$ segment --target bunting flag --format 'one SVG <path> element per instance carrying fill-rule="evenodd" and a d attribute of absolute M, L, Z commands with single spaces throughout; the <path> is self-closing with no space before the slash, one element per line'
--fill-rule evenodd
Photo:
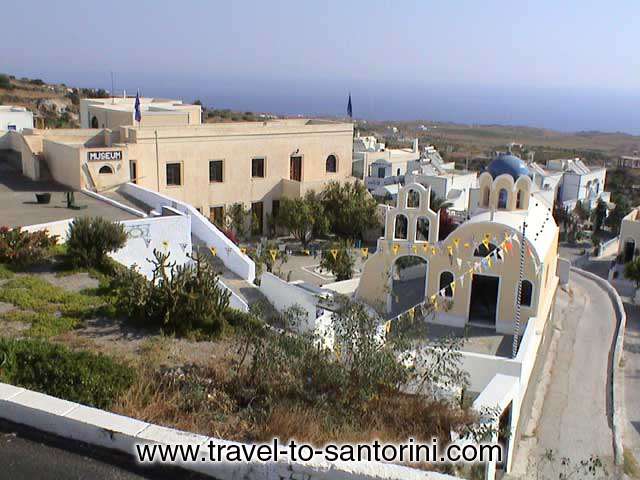
<path fill-rule="evenodd" d="M 437 252 L 436 248 L 434 247 L 432 247 L 431 252 L 433 256 L 435 256 Z"/>
<path fill-rule="evenodd" d="M 456 260 L 458 266 L 458 270 L 461 270 L 462 266 L 462 259 L 459 257 L 457 257 Z"/>
<path fill-rule="evenodd" d="M 303 253 L 307 256 L 310 256 L 310 250 L 306 249 L 304 251 L 303 249 Z"/>
<path fill-rule="evenodd" d="M 458 238 L 454 238 L 453 242 L 455 246 L 456 250 L 459 247 L 460 239 Z"/>
<path fill-rule="evenodd" d="M 422 247 L 426 255 L 428 252 L 429 246 L 428 242 L 427 242 L 423 244 Z"/>
<path fill-rule="evenodd" d="M 417 254 L 417 249 L 419 248 L 415 245 L 413 245 L 412 244 L 411 249 L 413 253 L 413 254 Z"/>
<path fill-rule="evenodd" d="M 398 252 L 400 247 L 398 244 L 394 244 L 392 247 L 392 248 L 394 255 L 397 255 Z"/>
<path fill-rule="evenodd" d="M 451 282 L 450 286 L 452 294 L 453 297 L 455 294 L 455 290 L 456 284 L 455 280 L 452 282 Z"/>
<path fill-rule="evenodd" d="M 212 247 L 211 246 L 210 251 L 213 256 L 217 256 L 217 249 L 215 247 Z"/>
<path fill-rule="evenodd" d="M 278 250 L 274 249 L 270 249 L 269 252 L 273 262 L 275 262 L 278 252 Z"/>
<path fill-rule="evenodd" d="M 337 260 L 338 251 L 337 249 L 331 249 L 330 252 L 335 262 L 336 258 Z"/>
<path fill-rule="evenodd" d="M 362 248 L 361 249 L 361 253 L 363 258 L 367 258 L 368 256 L 368 250 L 370 250 L 366 247 Z"/>
<path fill-rule="evenodd" d="M 390 320 L 386 322 L 384 326 L 385 332 L 385 334 L 389 334 L 391 330 L 391 320 Z"/>
<path fill-rule="evenodd" d="M 463 246 L 464 246 L 465 249 L 468 249 L 470 247 L 470 243 L 469 242 L 465 242 Z"/>
<path fill-rule="evenodd" d="M 169 246 L 169 242 L 165 240 L 163 241 L 162 242 L 162 247 L 163 245 L 164 249 L 167 249 Z"/>
<path fill-rule="evenodd" d="M 246 254 L 247 250 L 247 248 L 246 247 L 242 247 L 241 246 L 240 251 L 242 254 Z"/>

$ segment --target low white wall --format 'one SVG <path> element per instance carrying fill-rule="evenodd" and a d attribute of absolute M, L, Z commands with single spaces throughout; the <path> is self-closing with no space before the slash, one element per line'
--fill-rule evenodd
<path fill-rule="evenodd" d="M 168 206 L 178 210 L 190 216 L 192 220 L 191 223 L 192 233 L 209 247 L 215 247 L 218 256 L 227 268 L 248 282 L 252 282 L 255 278 L 255 264 L 249 257 L 241 252 L 239 248 L 206 218 L 192 206 L 150 190 L 128 182 L 120 187 L 118 190 L 146 204 L 156 211 L 161 211 L 162 207 Z"/>
<path fill-rule="evenodd" d="M 496 375 L 505 375 L 519 378 L 521 371 L 521 363 L 517 360 L 479 353 L 469 352 L 462 352 L 462 368 L 469 373 L 469 390 L 473 392 L 483 392 L 491 382 Z"/>
<path fill-rule="evenodd" d="M 291 284 L 268 272 L 262 274 L 260 285 L 260 290 L 274 307 L 280 312 L 297 305 L 307 312 L 307 324 L 299 326 L 301 331 L 310 331 L 316 328 L 317 297 L 313 294 L 294 284 Z"/>
<path fill-rule="evenodd" d="M 172 215 L 161 217 L 155 217 L 133 220 L 126 220 L 121 222 L 128 234 L 128 240 L 124 247 L 109 255 L 115 260 L 128 267 L 135 265 L 140 272 L 148 278 L 152 278 L 152 264 L 149 260 L 153 259 L 153 250 L 156 249 L 170 254 L 169 261 L 182 265 L 190 261 L 189 255 L 192 251 L 192 246 L 190 232 L 190 217 L 186 215 Z M 42 230 L 46 230 L 50 234 L 59 236 L 59 244 L 67 241 L 69 227 L 74 218 L 64 220 L 22 227 L 22 229 L 30 232 Z"/>
<path fill-rule="evenodd" d="M 135 265 L 138 271 L 148 278 L 153 278 L 153 265 L 150 260 L 153 259 L 153 249 L 169 254 L 169 261 L 182 265 L 191 262 L 189 256 L 192 252 L 192 247 L 190 231 L 191 218 L 186 215 L 179 215 L 121 221 L 128 235 L 126 246 L 114 253 L 110 256 L 120 263 L 127 266 Z"/>
<path fill-rule="evenodd" d="M 210 441 L 216 444 L 242 444 L 167 428 L 71 402 L 6 384 L 0 383 L 0 418 L 68 439 L 79 441 L 135 456 L 135 444 L 178 444 L 205 445 L 206 450 Z M 199 462 L 180 465 L 184 469 L 201 473 L 220 480 L 301 480 L 455 480 L 453 476 L 418 470 L 396 465 L 374 462 L 351 463 L 318 461 L 308 462 L 294 462 L 282 455 L 277 463 L 265 463 L 256 461 L 240 463 Z"/>

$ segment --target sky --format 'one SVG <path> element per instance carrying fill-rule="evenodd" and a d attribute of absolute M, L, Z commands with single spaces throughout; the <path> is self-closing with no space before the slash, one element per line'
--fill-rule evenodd
<path fill-rule="evenodd" d="M 0 72 L 80 86 L 111 88 L 111 72 L 115 72 L 115 91 L 140 89 L 144 95 L 178 97 L 190 102 L 196 98 L 213 107 L 295 114 L 345 115 L 347 93 L 352 92 L 355 117 L 394 120 L 422 119 L 468 123 L 498 123 L 549 127 L 562 130 L 602 130 L 640 133 L 640 64 L 637 53 L 640 42 L 640 4 L 635 0 L 590 1 L 404 0 L 260 0 L 181 0 L 112 0 L 108 2 L 64 0 L 21 0 L 2 7 L 10 15 L 0 31 Z"/>

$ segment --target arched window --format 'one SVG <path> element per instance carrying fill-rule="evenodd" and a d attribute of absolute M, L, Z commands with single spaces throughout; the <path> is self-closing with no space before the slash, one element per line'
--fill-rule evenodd
<path fill-rule="evenodd" d="M 395 218 L 394 237 L 396 239 L 402 239 L 406 240 L 408 235 L 408 221 L 406 216 L 402 214 L 398 214 Z"/>
<path fill-rule="evenodd" d="M 332 154 L 327 157 L 326 162 L 326 172 L 331 173 L 336 173 L 337 171 L 337 160 L 336 156 Z"/>
<path fill-rule="evenodd" d="M 498 197 L 498 203 L 497 208 L 500 209 L 505 209 L 507 208 L 508 200 L 508 192 L 507 190 L 503 188 L 504 189 L 500 189 Z"/>
<path fill-rule="evenodd" d="M 520 302 L 522 306 L 530 307 L 532 303 L 533 287 L 532 283 L 527 280 L 523 280 L 521 285 Z"/>
<path fill-rule="evenodd" d="M 445 289 L 445 296 L 449 298 L 453 297 L 453 291 L 450 284 L 454 281 L 454 277 L 452 273 L 448 271 L 443 271 L 440 276 L 439 288 L 440 290 Z"/>
<path fill-rule="evenodd" d="M 418 191 L 412 189 L 408 192 L 407 196 L 407 200 L 406 204 L 407 208 L 419 208 L 420 204 L 420 196 Z"/>
<path fill-rule="evenodd" d="M 489 207 L 490 195 L 490 188 L 487 186 L 483 188 L 482 206 L 487 207 Z"/>
<path fill-rule="evenodd" d="M 422 241 L 429 242 L 429 234 L 430 222 L 427 217 L 420 217 L 417 219 L 416 230 L 416 241 Z"/>
<path fill-rule="evenodd" d="M 523 208 L 522 203 L 523 192 L 520 188 L 517 192 L 516 203 L 516 209 L 520 209 Z"/>
<path fill-rule="evenodd" d="M 113 172 L 112 168 L 108 165 L 103 165 L 99 170 L 99 174 L 113 174 Z"/>
<path fill-rule="evenodd" d="M 94 115 L 91 120 L 91 128 L 97 129 L 99 127 L 98 122 L 98 120 Z"/>

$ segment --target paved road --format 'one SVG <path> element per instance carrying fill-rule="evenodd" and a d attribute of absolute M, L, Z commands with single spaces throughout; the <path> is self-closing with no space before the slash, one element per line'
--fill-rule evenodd
<path fill-rule="evenodd" d="M 575 461 L 585 459 L 592 455 L 597 455 L 610 467 L 613 463 L 613 440 L 610 419 L 610 405 L 608 383 L 609 361 L 615 329 L 615 315 L 610 299 L 594 282 L 572 272 L 570 285 L 573 295 L 558 294 L 558 314 L 562 330 L 541 417 L 536 431 L 537 443 L 533 454 L 536 459 L 548 449 L 553 449 L 556 454 L 568 457 Z"/>
<path fill-rule="evenodd" d="M 147 470 L 143 471 L 127 461 L 108 453 L 86 449 L 70 443 L 63 443 L 58 440 L 33 431 L 23 431 L 12 426 L 7 426 L 4 422 L 0 424 L 0 479 L 74 480 L 131 480 L 172 479 L 191 480 L 202 479 L 202 476 L 174 470 L 170 471 Z"/>

